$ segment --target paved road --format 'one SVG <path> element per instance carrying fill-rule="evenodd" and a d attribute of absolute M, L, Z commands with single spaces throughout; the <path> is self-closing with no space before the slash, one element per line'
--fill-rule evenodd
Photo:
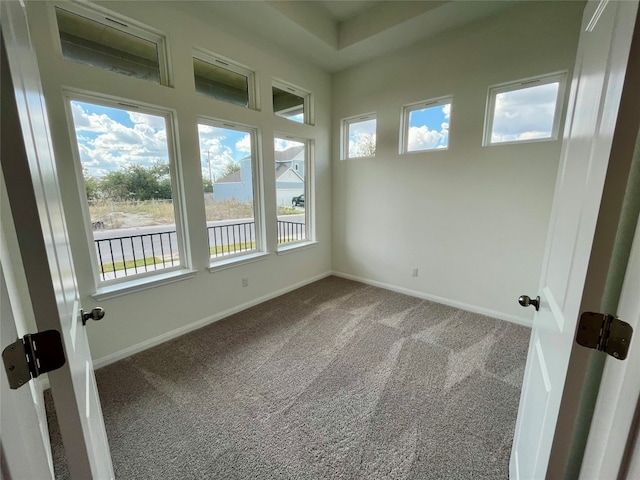
<path fill-rule="evenodd" d="M 172 265 L 172 258 L 175 265 L 179 264 L 178 255 L 179 251 L 175 225 L 139 227 L 107 230 L 94 230 L 94 236 L 99 262 L 105 265 L 128 260 L 151 258 L 156 258 L 157 266 L 167 267 Z M 207 222 L 210 246 L 216 246 L 226 253 L 229 249 L 229 245 L 241 245 L 250 250 L 255 239 L 255 226 L 252 219 Z M 304 214 L 278 216 L 279 221 L 304 224 Z M 304 227 L 294 227 L 285 232 L 279 227 L 279 236 L 295 234 L 294 229 L 304 234 Z M 148 262 L 149 267 L 153 264 Z"/>

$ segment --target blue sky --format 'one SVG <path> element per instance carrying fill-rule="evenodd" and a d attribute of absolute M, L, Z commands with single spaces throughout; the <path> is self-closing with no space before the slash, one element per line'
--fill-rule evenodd
<path fill-rule="evenodd" d="M 446 104 L 423 108 L 410 111 L 408 130 L 407 147 L 407 151 L 418 151 L 434 149 L 442 149 L 448 147 L 449 128 L 451 104 Z"/>

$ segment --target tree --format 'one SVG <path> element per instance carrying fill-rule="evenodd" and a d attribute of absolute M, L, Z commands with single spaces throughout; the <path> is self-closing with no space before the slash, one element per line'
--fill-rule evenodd
<path fill-rule="evenodd" d="M 375 134 L 370 134 L 359 132 L 355 134 L 355 139 L 351 141 L 352 145 L 350 149 L 350 153 L 353 153 L 353 157 L 370 157 L 375 155 L 376 147 L 376 138 Z"/>
<path fill-rule="evenodd" d="M 85 184 L 87 191 L 87 198 L 91 199 L 102 197 L 120 201 L 134 200 L 141 201 L 155 199 L 172 199 L 172 194 L 170 170 L 168 164 L 158 163 L 150 167 L 146 167 L 139 165 L 127 165 L 123 169 L 109 172 L 101 181 L 85 174 Z"/>
<path fill-rule="evenodd" d="M 219 178 L 223 178 L 233 173 L 237 172 L 241 170 L 241 166 L 240 163 L 236 162 L 231 162 L 227 164 L 226 164 Z"/>
<path fill-rule="evenodd" d="M 85 188 L 88 201 L 89 200 L 96 200 L 100 198 L 101 190 L 101 184 L 100 180 L 92 176 L 89 175 L 84 177 Z"/>
<path fill-rule="evenodd" d="M 207 178 L 203 177 L 203 191 L 206 193 L 212 193 L 213 191 L 213 185 L 210 178 Z"/>

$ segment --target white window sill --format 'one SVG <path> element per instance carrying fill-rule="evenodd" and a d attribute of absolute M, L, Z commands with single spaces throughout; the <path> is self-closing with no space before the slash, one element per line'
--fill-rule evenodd
<path fill-rule="evenodd" d="M 181 269 L 161 274 L 134 279 L 124 282 L 99 287 L 95 293 L 90 296 L 97 301 L 100 301 L 118 297 L 172 283 L 188 279 L 193 277 L 197 274 L 197 270 L 189 270 Z"/>
<path fill-rule="evenodd" d="M 255 252 L 247 255 L 236 256 L 222 260 L 217 260 L 214 262 L 212 262 L 208 269 L 211 273 L 231 268 L 249 263 L 256 262 L 264 259 L 270 256 L 270 253 L 260 252 Z"/>
<path fill-rule="evenodd" d="M 277 253 L 279 255 L 283 255 L 295 252 L 296 251 L 303 250 L 314 247 L 318 245 L 318 241 L 306 241 L 304 242 L 288 244 L 282 246 L 278 248 Z"/>

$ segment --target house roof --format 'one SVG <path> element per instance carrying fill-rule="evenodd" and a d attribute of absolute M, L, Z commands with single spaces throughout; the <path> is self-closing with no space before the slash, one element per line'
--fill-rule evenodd
<path fill-rule="evenodd" d="M 291 147 L 285 150 L 275 152 L 275 158 L 276 162 L 281 161 L 304 160 L 304 152 L 305 146 L 303 145 Z"/>
<path fill-rule="evenodd" d="M 241 172 L 242 171 L 239 170 L 232 172 L 214 181 L 216 182 L 213 183 L 240 183 L 242 180 Z"/>

